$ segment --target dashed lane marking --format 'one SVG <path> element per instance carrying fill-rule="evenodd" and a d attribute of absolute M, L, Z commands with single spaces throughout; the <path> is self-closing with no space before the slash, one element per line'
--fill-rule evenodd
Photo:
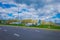
<path fill-rule="evenodd" d="M 35 30 L 35 31 L 40 32 L 39 30 Z"/>
<path fill-rule="evenodd" d="M 20 35 L 16 33 L 12 34 L 18 37 L 20 36 Z"/>

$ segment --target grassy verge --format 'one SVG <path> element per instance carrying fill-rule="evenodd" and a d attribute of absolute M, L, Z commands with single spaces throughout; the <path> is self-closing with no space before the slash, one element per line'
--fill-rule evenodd
<path fill-rule="evenodd" d="M 35 26 L 37 25 L 29 26 L 25 26 L 25 24 L 17 24 L 19 25 L 15 24 L 0 24 L 0 25 L 4 25 L 13 26 L 25 27 L 32 28 L 43 28 L 54 29 L 60 29 L 60 26 L 54 25 L 43 25 Z"/>
<path fill-rule="evenodd" d="M 60 26 L 52 25 L 41 25 L 38 27 L 43 28 L 55 29 L 60 29 Z"/>

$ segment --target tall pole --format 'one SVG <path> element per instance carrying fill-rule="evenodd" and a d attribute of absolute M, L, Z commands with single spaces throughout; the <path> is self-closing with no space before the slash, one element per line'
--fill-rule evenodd
<path fill-rule="evenodd" d="M 18 5 L 18 14 L 17 25 L 18 26 L 19 14 L 19 3 Z"/>
<path fill-rule="evenodd" d="M 18 5 L 18 23 L 19 21 L 19 3 Z M 19 22 L 17 25 L 18 27 Z"/>

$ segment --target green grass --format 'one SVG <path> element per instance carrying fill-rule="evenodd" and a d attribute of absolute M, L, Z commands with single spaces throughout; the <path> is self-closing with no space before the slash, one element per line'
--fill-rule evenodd
<path fill-rule="evenodd" d="M 1 25 L 7 25 L 18 26 L 25 26 L 25 24 L 0 24 Z"/>
<path fill-rule="evenodd" d="M 60 26 L 54 25 L 38 25 L 40 26 L 35 25 L 29 26 L 25 26 L 25 24 L 0 24 L 1 25 L 8 25 L 15 26 L 19 26 L 30 27 L 40 28 L 44 28 L 53 29 L 60 29 Z"/>
<path fill-rule="evenodd" d="M 35 26 L 28 26 L 31 27 L 42 28 L 54 29 L 60 29 L 60 26 L 54 25 L 41 25 L 37 26 L 33 25 Z"/>
<path fill-rule="evenodd" d="M 52 25 L 41 25 L 37 27 L 41 28 L 45 28 L 54 29 L 60 29 L 60 26 Z"/>

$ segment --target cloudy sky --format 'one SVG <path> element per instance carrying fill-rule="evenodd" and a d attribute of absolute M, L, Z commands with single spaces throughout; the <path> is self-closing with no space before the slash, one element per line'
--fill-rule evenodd
<path fill-rule="evenodd" d="M 4 20 L 13 19 L 37 19 L 49 21 L 53 21 L 57 19 L 58 20 L 60 20 L 60 0 L 0 0 L 0 20 Z"/>

